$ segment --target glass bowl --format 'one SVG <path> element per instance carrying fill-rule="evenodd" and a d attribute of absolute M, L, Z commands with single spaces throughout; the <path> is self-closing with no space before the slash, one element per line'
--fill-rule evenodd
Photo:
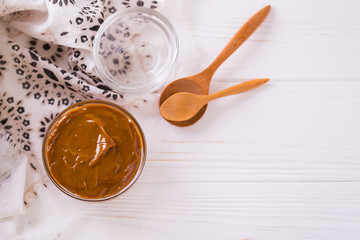
<path fill-rule="evenodd" d="M 105 84 L 114 90 L 120 93 L 139 94 L 150 93 L 160 88 L 169 78 L 174 70 L 178 54 L 178 40 L 177 35 L 172 25 L 163 15 L 156 11 L 148 8 L 132 7 L 114 14 L 107 18 L 98 31 L 94 40 L 93 53 L 96 71 Z"/>
<path fill-rule="evenodd" d="M 58 189 L 70 196 L 77 199 L 87 201 L 100 201 L 110 199 L 123 193 L 133 185 L 140 175 L 144 167 L 146 159 L 146 144 L 143 132 L 139 124 L 131 114 L 122 108 L 112 103 L 94 100 L 81 102 L 72 105 L 59 114 L 52 122 L 49 126 L 44 138 L 42 153 L 43 157 L 43 164 L 50 179 Z M 106 138 L 110 139 L 112 145 L 106 149 L 103 147 L 107 140 Z M 97 161 L 94 165 L 93 159 Z M 127 145 L 126 142 L 133 143 Z M 78 119 L 87 119 L 85 121 Z M 97 125 L 94 123 L 102 123 Z M 79 130 L 82 126 L 83 130 Z"/>

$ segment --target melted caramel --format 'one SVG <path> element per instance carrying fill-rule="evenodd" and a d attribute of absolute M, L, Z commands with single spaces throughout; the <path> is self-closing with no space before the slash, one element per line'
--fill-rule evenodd
<path fill-rule="evenodd" d="M 54 180 L 60 185 L 69 191 L 81 197 L 91 199 L 97 199 L 113 195 L 120 191 L 128 185 L 134 177 L 139 168 L 143 153 L 143 140 L 138 128 L 134 121 L 118 109 L 107 104 L 89 103 L 69 110 L 62 115 L 49 131 L 44 147 L 44 152 L 46 155 L 48 163 L 48 169 Z"/>

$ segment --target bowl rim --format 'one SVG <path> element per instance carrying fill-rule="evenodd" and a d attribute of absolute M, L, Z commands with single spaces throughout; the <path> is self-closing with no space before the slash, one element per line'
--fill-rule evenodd
<path fill-rule="evenodd" d="M 115 91 L 121 94 L 127 93 L 136 95 L 139 94 L 150 93 L 155 91 L 163 85 L 173 73 L 179 56 L 179 43 L 178 36 L 173 25 L 171 23 L 164 15 L 157 11 L 146 7 L 130 7 L 109 16 L 101 25 L 96 34 L 93 42 L 92 53 L 93 59 L 95 64 L 94 68 L 102 81 Z M 171 46 L 171 57 L 168 65 L 156 79 L 162 79 L 155 82 L 151 81 L 147 84 L 142 85 L 139 87 L 128 87 L 120 83 L 116 78 L 112 78 L 111 75 L 101 62 L 101 58 L 98 53 L 99 51 L 100 41 L 101 37 L 107 28 L 119 19 L 126 17 L 130 15 L 135 15 L 140 13 L 152 19 L 152 22 L 156 22 L 168 38 Z"/>
<path fill-rule="evenodd" d="M 44 136 L 42 147 L 42 159 L 43 165 L 48 176 L 53 184 L 60 190 L 67 195 L 73 198 L 84 201 L 89 202 L 94 202 L 105 201 L 116 197 L 122 194 L 128 190 L 137 180 L 140 176 L 144 168 L 146 162 L 147 152 L 147 146 L 145 136 L 143 131 L 138 121 L 128 111 L 114 103 L 101 100 L 85 100 L 71 105 L 59 113 L 52 121 L 48 127 Z M 46 152 L 47 141 L 49 133 L 55 125 L 64 114 L 75 107 L 85 106 L 89 104 L 94 104 L 105 105 L 113 107 L 121 111 L 125 116 L 133 121 L 138 131 L 143 144 L 142 145 L 141 157 L 139 166 L 134 176 L 128 184 L 123 188 L 119 191 L 111 195 L 105 197 L 99 198 L 86 198 L 78 195 L 72 192 L 60 184 L 54 177 L 51 172 L 49 168 L 49 164 L 48 158 Z"/>

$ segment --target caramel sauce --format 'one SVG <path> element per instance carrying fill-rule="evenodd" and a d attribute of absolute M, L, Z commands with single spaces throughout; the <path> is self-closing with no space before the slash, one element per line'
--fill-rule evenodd
<path fill-rule="evenodd" d="M 139 168 L 144 153 L 143 148 L 144 143 L 139 129 L 134 121 L 117 108 L 106 104 L 98 103 L 88 103 L 71 109 L 64 113 L 53 125 L 49 131 L 45 140 L 44 147 L 44 153 L 48 162 L 48 170 L 54 181 L 69 191 L 83 198 L 92 199 L 98 199 L 113 195 L 125 188 L 131 182 Z"/>

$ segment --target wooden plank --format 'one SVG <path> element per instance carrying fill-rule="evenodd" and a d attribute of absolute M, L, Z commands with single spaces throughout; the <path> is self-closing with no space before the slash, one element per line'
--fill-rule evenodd
<path fill-rule="evenodd" d="M 360 216 L 359 183 L 194 183 L 173 183 L 155 184 L 137 183 L 135 187 L 124 195 L 111 201 L 97 204 L 86 204 L 86 212 L 83 217 L 74 221 L 61 235 L 66 239 L 71 239 L 76 232 L 76 239 L 84 239 L 98 235 L 107 238 L 118 236 L 141 239 L 183 239 L 184 237 L 192 239 L 319 239 L 336 240 L 342 238 L 350 238 L 359 233 Z"/>
<path fill-rule="evenodd" d="M 360 7 L 360 2 L 352 0 L 345 1 L 315 1 L 308 0 L 292 2 L 282 0 L 272 3 L 272 9 L 268 17 L 260 28 L 250 38 L 219 70 L 214 77 L 214 81 L 231 80 L 238 78 L 248 78 L 267 77 L 280 79 L 284 81 L 290 81 L 294 78 L 301 78 L 302 80 L 344 78 L 358 78 L 360 73 L 358 66 L 358 57 L 360 53 L 360 46 L 356 43 L 360 42 L 360 15 L 356 12 Z M 185 76 L 194 74 L 204 68 L 217 56 L 228 41 L 246 20 L 254 13 L 270 2 L 262 1 L 254 1 L 250 2 L 243 0 L 234 1 L 230 0 L 219 1 L 212 0 L 208 1 L 180 1 L 168 2 L 169 6 L 163 12 L 170 18 L 179 34 L 180 42 L 181 61 Z"/>

